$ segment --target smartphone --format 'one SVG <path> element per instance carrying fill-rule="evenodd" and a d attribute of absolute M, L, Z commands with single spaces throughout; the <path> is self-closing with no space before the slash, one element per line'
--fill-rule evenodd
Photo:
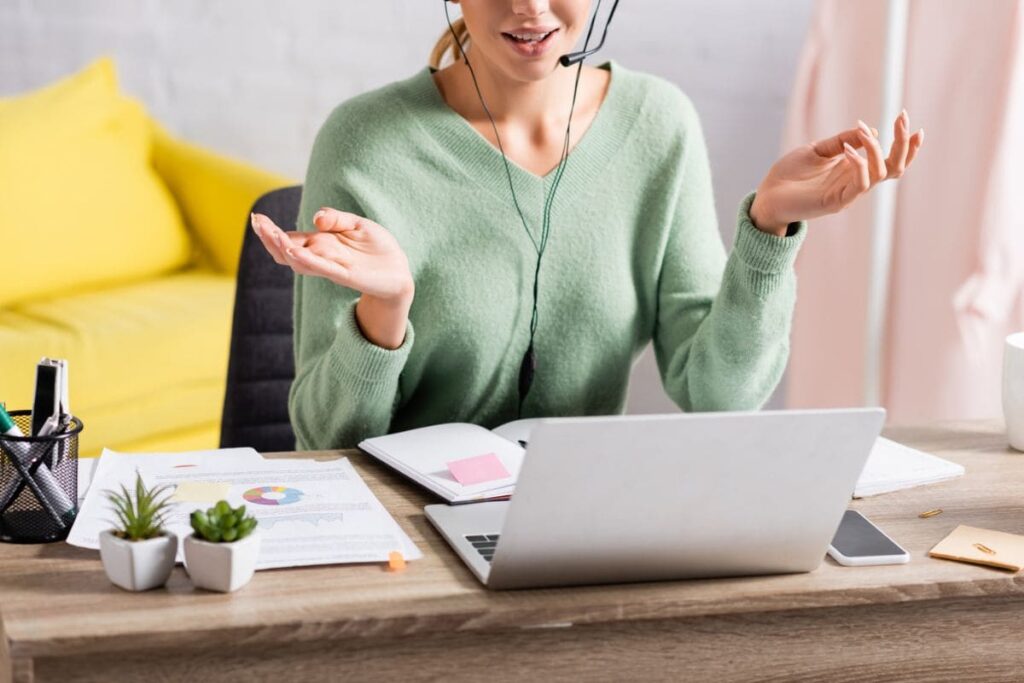
<path fill-rule="evenodd" d="M 898 564 L 909 562 L 909 553 L 895 542 L 859 512 L 847 509 L 827 552 L 838 564 L 846 566 L 856 566 Z"/>

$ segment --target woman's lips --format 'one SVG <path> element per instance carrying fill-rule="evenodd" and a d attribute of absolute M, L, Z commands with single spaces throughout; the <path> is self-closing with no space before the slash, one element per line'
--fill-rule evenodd
<path fill-rule="evenodd" d="M 553 42 L 554 36 L 558 33 L 559 29 L 554 29 L 549 32 L 540 40 L 523 41 L 514 37 L 512 33 L 502 33 L 503 40 L 508 44 L 519 54 L 526 57 L 535 57 L 543 55 L 550 47 Z M 536 35 L 536 32 L 515 32 L 516 35 Z"/>

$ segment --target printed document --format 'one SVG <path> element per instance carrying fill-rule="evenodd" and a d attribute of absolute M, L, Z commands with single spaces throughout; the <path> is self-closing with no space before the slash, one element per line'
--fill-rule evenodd
<path fill-rule="evenodd" d="M 328 461 L 277 459 L 264 459 L 253 449 L 227 449 L 218 451 L 134 455 L 105 450 L 96 465 L 77 518 L 67 540 L 70 545 L 98 549 L 100 532 L 113 526 L 115 516 L 105 492 L 125 486 L 132 492 L 137 471 L 147 486 L 168 485 L 173 502 L 166 527 L 182 539 L 191 533 L 189 516 L 193 510 L 210 508 L 217 500 L 203 500 L 204 496 L 222 496 L 234 507 L 244 504 L 248 512 L 257 518 L 263 536 L 257 569 L 337 563 L 385 562 L 392 551 L 400 551 L 408 561 L 423 556 L 345 458 Z M 179 545 L 178 562 L 184 559 Z"/>

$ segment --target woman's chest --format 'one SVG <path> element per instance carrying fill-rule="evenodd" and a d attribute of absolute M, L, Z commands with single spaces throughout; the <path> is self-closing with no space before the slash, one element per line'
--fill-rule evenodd
<path fill-rule="evenodd" d="M 470 212 L 462 221 L 449 224 L 446 232 L 418 240 L 413 266 L 416 296 L 411 314 L 419 339 L 424 336 L 448 343 L 486 343 L 519 346 L 528 338 L 535 291 L 537 297 L 539 337 L 571 327 L 578 331 L 633 338 L 635 330 L 652 316 L 643 275 L 646 269 L 631 237 L 635 230 L 628 217 L 592 209 L 582 204 L 560 213 L 556 203 L 546 235 L 540 217 L 534 222 L 510 219 L 507 213 Z"/>

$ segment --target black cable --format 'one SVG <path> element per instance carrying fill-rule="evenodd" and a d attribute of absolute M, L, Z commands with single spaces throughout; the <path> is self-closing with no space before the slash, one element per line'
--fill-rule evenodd
<path fill-rule="evenodd" d="M 563 149 L 562 158 L 545 205 L 542 223 L 542 237 L 541 246 L 534 278 L 534 304 L 533 315 L 531 319 L 531 332 L 529 348 L 532 348 L 534 335 L 538 322 L 538 314 L 536 304 L 538 297 L 541 261 L 550 231 L 550 219 L 554 196 L 561 181 L 568 158 L 571 141 L 571 129 L 572 115 L 575 106 L 582 69 L 582 60 L 578 64 L 570 110 Z M 602 0 L 597 0 L 594 12 L 584 43 L 583 49 L 586 50 L 591 38 L 600 9 Z M 605 31 L 607 34 L 607 25 Z"/>
<path fill-rule="evenodd" d="M 474 71 L 451 22 L 447 0 L 444 0 L 444 6 L 447 23 L 454 42 L 467 65 L 477 94 L 483 108 L 491 124 L 503 160 L 510 189 L 515 207 L 525 231 L 538 252 L 540 247 L 530 231 L 527 222 L 519 204 L 514 188 L 510 167 L 500 139 L 494 119 L 483 97 Z"/>
<path fill-rule="evenodd" d="M 550 220 L 554 197 L 566 169 L 571 143 L 571 126 L 583 65 L 582 59 L 578 63 L 563 148 L 552 185 L 545 200 L 539 244 L 530 231 L 516 194 L 508 160 L 503 148 L 495 121 L 484 99 L 474 70 L 450 19 L 447 0 L 444 5 L 446 20 L 455 45 L 466 64 L 482 107 L 490 122 L 502 157 L 513 202 L 524 229 L 534 246 L 537 256 L 532 293 L 532 307 L 528 347 L 521 362 L 518 387 L 519 395 L 517 418 L 522 416 L 523 403 L 532 385 L 536 364 L 534 345 L 535 334 L 539 324 L 538 302 L 539 298 L 539 276 L 543 255 L 550 233 Z M 594 29 L 602 0 L 598 0 L 583 46 L 586 51 Z"/>

